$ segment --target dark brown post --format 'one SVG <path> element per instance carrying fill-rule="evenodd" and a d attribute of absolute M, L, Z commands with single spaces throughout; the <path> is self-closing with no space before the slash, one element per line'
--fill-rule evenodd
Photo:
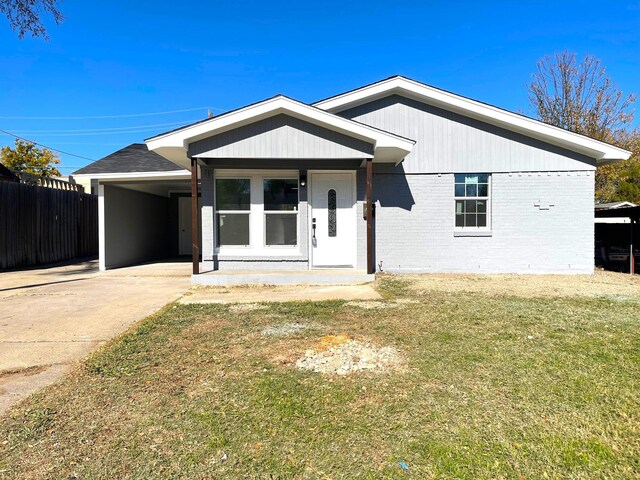
<path fill-rule="evenodd" d="M 193 274 L 195 275 L 199 274 L 199 240 L 198 236 L 199 224 L 198 199 L 198 185 L 197 162 L 196 158 L 191 158 L 191 179 L 192 213 L 192 258 Z"/>
<path fill-rule="evenodd" d="M 373 246 L 373 219 L 372 196 L 372 174 L 373 168 L 372 163 L 372 159 L 366 159 L 366 205 L 367 237 L 367 273 L 371 274 L 375 273 L 375 270 L 373 254 L 374 247 Z"/>

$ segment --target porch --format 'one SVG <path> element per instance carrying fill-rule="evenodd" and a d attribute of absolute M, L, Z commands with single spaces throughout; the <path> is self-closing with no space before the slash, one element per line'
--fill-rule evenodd
<path fill-rule="evenodd" d="M 282 270 L 278 271 L 268 270 L 203 270 L 198 274 L 192 275 L 192 283 L 196 285 L 223 286 L 230 285 L 258 284 L 271 285 L 346 285 L 372 282 L 375 278 L 375 274 L 369 274 L 364 270 L 348 268 L 350 269 L 325 269 L 303 270 Z"/>

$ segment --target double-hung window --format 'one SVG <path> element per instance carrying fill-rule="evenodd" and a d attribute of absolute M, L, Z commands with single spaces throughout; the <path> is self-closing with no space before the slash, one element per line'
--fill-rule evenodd
<path fill-rule="evenodd" d="M 215 180 L 217 238 L 218 246 L 250 246 L 251 194 L 251 183 L 249 178 L 221 178 Z"/>
<path fill-rule="evenodd" d="M 458 229 L 482 229 L 487 230 L 490 225 L 490 174 L 455 174 L 455 227 Z"/>
<path fill-rule="evenodd" d="M 297 246 L 298 218 L 298 183 L 297 179 L 288 179 L 264 178 L 263 183 L 264 231 L 264 242 L 266 247 L 281 246 Z"/>
<path fill-rule="evenodd" d="M 215 180 L 215 199 L 217 248 L 220 253 L 256 255 L 266 254 L 277 250 L 284 255 L 283 249 L 289 249 L 293 255 L 297 250 L 299 234 L 299 220 L 298 216 L 299 204 L 298 177 L 297 172 L 290 175 L 280 173 L 250 171 L 235 176 L 233 172 L 221 171 Z"/>

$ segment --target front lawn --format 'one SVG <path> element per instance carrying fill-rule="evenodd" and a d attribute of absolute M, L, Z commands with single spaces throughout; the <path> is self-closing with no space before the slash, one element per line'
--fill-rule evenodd
<path fill-rule="evenodd" d="M 243 307 L 238 305 L 168 306 L 92 356 L 78 371 L 11 410 L 0 425 L 0 477 L 38 479 L 191 478 L 324 478 L 511 478 L 639 478 L 640 470 L 640 302 L 634 296 L 525 296 L 465 291 L 464 286 L 446 290 L 432 289 L 417 276 L 410 280 L 386 276 L 377 282 L 385 302 L 285 303 Z M 348 375 L 325 375 L 296 368 L 295 362 L 328 335 L 397 348 L 403 359 L 402 364 L 379 373 L 361 372 Z M 475 290 L 483 277 L 469 277 Z"/>

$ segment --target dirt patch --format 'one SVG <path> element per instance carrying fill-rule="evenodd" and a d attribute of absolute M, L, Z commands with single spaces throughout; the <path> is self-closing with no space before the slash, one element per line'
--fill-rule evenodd
<path fill-rule="evenodd" d="M 198 286 L 194 287 L 178 301 L 184 304 L 251 303 L 276 302 L 305 301 L 350 300 L 378 300 L 382 298 L 379 293 L 375 291 L 372 285 L 293 285 L 271 286 L 262 285 L 242 286 L 238 285 L 227 287 L 210 287 Z"/>
<path fill-rule="evenodd" d="M 279 325 L 272 325 L 265 328 L 261 331 L 262 336 L 284 337 L 296 334 L 301 332 L 316 327 L 314 325 L 295 322 Z"/>
<path fill-rule="evenodd" d="M 339 335 L 329 335 L 322 337 L 314 343 L 313 348 L 316 352 L 324 352 L 334 347 L 342 345 L 353 339 L 345 334 L 341 334 Z"/>
<path fill-rule="evenodd" d="M 389 303 L 381 301 L 350 301 L 343 304 L 346 306 L 359 308 L 369 310 L 381 309 L 392 308 L 396 306 L 394 303 Z"/>
<path fill-rule="evenodd" d="M 257 310 L 264 310 L 268 308 L 268 306 L 254 303 L 248 303 L 244 304 L 234 304 L 229 306 L 229 311 L 236 313 L 240 313 L 249 312 Z"/>
<path fill-rule="evenodd" d="M 5 370 L 0 371 L 0 379 L 10 376 L 17 375 L 27 376 L 36 375 L 46 370 L 51 365 L 37 365 L 39 366 L 34 366 L 22 368 Z"/>
<path fill-rule="evenodd" d="M 619 301 L 631 300 L 640 301 L 640 276 L 613 272 L 596 271 L 593 275 L 509 275 L 496 274 L 488 275 L 437 274 L 409 275 L 401 277 L 410 282 L 409 289 L 415 292 L 424 293 L 431 291 L 438 291 L 450 293 L 462 292 L 479 293 L 494 295 L 510 295 L 530 298 L 537 297 L 566 297 L 579 296 L 597 298 L 606 298 Z"/>
<path fill-rule="evenodd" d="M 383 301 L 350 301 L 343 304 L 346 306 L 359 308 L 367 310 L 385 309 L 394 308 L 402 308 L 408 305 L 419 303 L 419 301 L 414 299 L 398 299 L 396 300 L 387 302 Z"/>
<path fill-rule="evenodd" d="M 344 375 L 367 371 L 372 372 L 381 372 L 391 368 L 399 366 L 402 362 L 401 356 L 396 348 L 389 346 L 378 347 L 368 342 L 364 342 L 353 339 L 346 335 L 324 336 L 314 344 L 314 348 L 307 350 L 304 356 L 296 361 L 296 367 L 305 370 L 310 370 L 318 373 Z"/>

